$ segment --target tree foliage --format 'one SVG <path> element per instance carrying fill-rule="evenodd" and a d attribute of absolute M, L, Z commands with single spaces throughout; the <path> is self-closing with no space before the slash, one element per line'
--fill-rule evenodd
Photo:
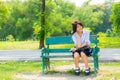
<path fill-rule="evenodd" d="M 8 15 L 9 11 L 7 6 L 5 2 L 0 1 L 0 24 L 5 21 Z"/>
<path fill-rule="evenodd" d="M 112 9 L 112 13 L 110 17 L 110 21 L 114 24 L 112 24 L 112 28 L 114 32 L 114 33 L 118 34 L 116 33 L 120 33 L 120 2 L 113 4 Z"/>
<path fill-rule="evenodd" d="M 1 22 L 0 29 L 0 38 L 5 38 L 10 35 L 12 35 L 15 40 L 21 40 L 36 39 L 40 39 L 40 36 L 43 35 L 43 29 L 45 32 L 45 37 L 48 36 L 70 35 L 71 35 L 71 29 L 72 31 L 71 24 L 74 20 L 80 20 L 83 24 L 85 28 L 89 28 L 92 32 L 96 33 L 100 31 L 101 32 L 106 32 L 107 28 L 111 30 L 111 24 L 109 21 L 109 15 L 111 14 L 110 9 L 111 11 L 111 6 L 109 6 L 113 3 L 107 2 L 105 4 L 97 5 L 89 5 L 89 4 L 91 0 L 89 0 L 80 7 L 75 6 L 75 4 L 70 2 L 68 1 L 70 0 L 46 0 L 45 17 L 45 21 L 44 29 L 41 25 L 41 15 L 42 17 L 41 10 L 42 6 L 40 5 L 42 4 L 41 0 L 23 0 L 25 1 L 17 0 L 9 0 L 5 2 L 1 2 L 0 5 L 2 4 L 2 6 L 0 6 L 0 24 Z M 117 19 L 120 17 L 116 15 L 117 13 L 116 9 L 112 9 L 112 11 L 113 13 L 115 10 L 115 19 L 112 12 L 112 14 L 113 18 L 111 18 L 112 21 L 116 20 L 118 23 Z M 114 32 L 115 30 L 117 28 L 113 28 Z M 120 11 L 119 9 L 118 13 Z M 115 26 L 117 25 L 112 25 Z"/>
<path fill-rule="evenodd" d="M 79 20 L 83 23 L 84 27 L 88 27 L 93 31 L 95 32 L 98 25 L 103 23 L 102 18 L 104 13 L 101 11 L 93 11 L 93 8 L 90 6 L 82 6 L 84 7 L 77 8 L 73 16 L 75 18 Z"/>

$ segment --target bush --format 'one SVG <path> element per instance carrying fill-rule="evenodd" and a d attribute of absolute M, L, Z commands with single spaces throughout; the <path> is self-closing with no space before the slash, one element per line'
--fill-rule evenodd
<path fill-rule="evenodd" d="M 106 34 L 102 32 L 100 32 L 97 34 L 101 37 L 106 37 Z"/>
<path fill-rule="evenodd" d="M 118 37 L 99 37 L 99 47 L 102 48 L 120 48 L 120 38 Z"/>
<path fill-rule="evenodd" d="M 114 37 L 115 36 L 111 30 L 109 29 L 107 29 L 106 32 L 106 36 L 109 37 Z"/>
<path fill-rule="evenodd" d="M 11 42 L 15 41 L 14 37 L 11 35 L 9 35 L 6 37 L 7 41 L 11 41 Z"/>

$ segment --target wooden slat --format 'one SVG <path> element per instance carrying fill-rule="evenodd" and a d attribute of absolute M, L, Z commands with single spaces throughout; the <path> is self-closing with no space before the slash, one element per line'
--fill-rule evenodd
<path fill-rule="evenodd" d="M 73 42 L 71 36 L 57 36 L 59 37 L 54 37 L 46 38 L 46 45 L 53 44 L 73 44 Z"/>
<path fill-rule="evenodd" d="M 54 55 L 50 56 L 43 56 L 41 57 L 48 58 L 58 58 L 56 57 L 63 58 L 68 57 L 72 57 L 72 55 Z"/>
<path fill-rule="evenodd" d="M 58 36 L 56 37 L 52 37 L 46 38 L 46 45 L 50 45 L 59 44 L 73 44 L 72 37 L 70 36 Z M 93 43 L 97 44 L 99 41 L 97 40 L 98 36 L 96 35 L 90 35 L 90 42 Z"/>
<path fill-rule="evenodd" d="M 90 35 L 90 42 L 93 43 L 97 44 L 99 41 L 98 39 L 97 41 L 98 35 Z"/>
<path fill-rule="evenodd" d="M 63 53 L 67 52 L 71 52 L 70 51 L 69 47 L 68 49 L 52 49 L 46 50 L 50 53 L 58 53 L 65 52 Z"/>

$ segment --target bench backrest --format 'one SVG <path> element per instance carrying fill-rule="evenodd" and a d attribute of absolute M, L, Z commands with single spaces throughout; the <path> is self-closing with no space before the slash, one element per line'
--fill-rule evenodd
<path fill-rule="evenodd" d="M 61 44 L 73 44 L 73 41 L 71 36 L 58 36 L 56 37 L 52 37 L 46 38 L 46 45 L 50 45 Z M 90 42 L 96 44 L 99 42 L 97 38 L 99 37 L 96 35 L 90 35 Z"/>

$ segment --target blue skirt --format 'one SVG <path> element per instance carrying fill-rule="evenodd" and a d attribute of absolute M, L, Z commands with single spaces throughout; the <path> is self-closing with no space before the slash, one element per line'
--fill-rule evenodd
<path fill-rule="evenodd" d="M 74 53 L 77 52 L 80 56 L 82 51 L 84 54 L 85 52 L 85 55 L 89 57 L 90 55 L 91 57 L 92 51 L 93 50 L 89 47 L 85 47 L 78 49 L 74 52 L 73 51 L 73 55 L 72 55 L 74 59 Z"/>

